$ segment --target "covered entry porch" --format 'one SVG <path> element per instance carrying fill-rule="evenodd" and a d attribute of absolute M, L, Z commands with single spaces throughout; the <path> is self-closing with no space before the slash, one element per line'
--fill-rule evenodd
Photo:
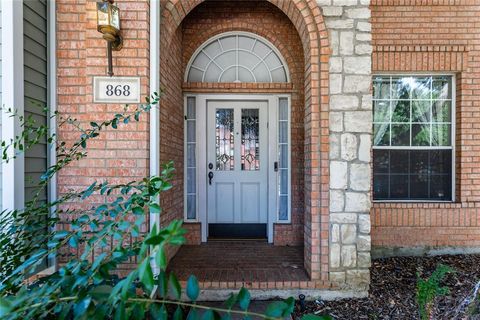
<path fill-rule="evenodd" d="M 277 288 L 299 288 L 307 285 L 309 278 L 304 266 L 303 246 L 275 246 L 263 241 L 210 241 L 199 245 L 183 245 L 169 264 L 169 271 L 173 271 L 181 281 L 186 281 L 190 275 L 195 274 L 200 282 L 202 287 L 206 289 L 210 288 L 231 289 L 245 287 L 256 289 Z"/>

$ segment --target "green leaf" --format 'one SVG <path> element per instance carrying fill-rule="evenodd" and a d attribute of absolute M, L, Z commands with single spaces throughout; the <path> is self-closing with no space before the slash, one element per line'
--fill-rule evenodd
<path fill-rule="evenodd" d="M 187 319 L 188 320 L 195 320 L 199 319 L 199 316 L 196 308 L 191 308 L 188 314 Z"/>
<path fill-rule="evenodd" d="M 83 299 L 74 304 L 74 314 L 75 318 L 77 318 L 81 316 L 85 313 L 89 306 L 91 301 L 91 297 L 87 297 Z"/>
<path fill-rule="evenodd" d="M 217 320 L 221 319 L 221 318 L 218 312 L 211 310 L 207 310 L 207 311 L 203 313 L 202 320 Z"/>
<path fill-rule="evenodd" d="M 8 300 L 4 298 L 0 298 L 0 317 L 4 317 L 8 314 L 10 313 L 10 312 L 13 308 L 12 304 Z"/>
<path fill-rule="evenodd" d="M 64 231 L 59 231 L 54 234 L 53 239 L 62 239 L 66 237 L 69 233 L 70 232 Z"/>
<path fill-rule="evenodd" d="M 225 301 L 225 306 L 230 310 L 231 310 L 237 301 L 237 297 L 239 297 L 235 294 L 231 293 L 229 298 Z"/>
<path fill-rule="evenodd" d="M 293 313 L 295 305 L 295 299 L 292 297 L 289 298 L 283 301 L 286 303 L 287 307 L 284 311 L 282 317 L 287 317 Z"/>
<path fill-rule="evenodd" d="M 170 289 L 172 293 L 176 299 L 180 299 L 181 295 L 181 287 L 179 282 L 175 275 L 172 273 L 170 273 L 169 279 Z"/>
<path fill-rule="evenodd" d="M 140 207 L 134 207 L 132 210 L 134 214 L 138 215 L 142 215 L 145 214 L 144 209 Z"/>
<path fill-rule="evenodd" d="M 183 314 L 182 310 L 180 306 L 179 305 L 173 315 L 173 320 L 183 320 Z"/>
<path fill-rule="evenodd" d="M 247 310 L 249 306 L 251 297 L 249 291 L 243 287 L 242 287 L 239 292 L 238 297 L 239 305 L 242 310 Z"/>
<path fill-rule="evenodd" d="M 158 266 L 161 270 L 166 270 L 167 264 L 167 259 L 164 248 L 163 246 L 160 246 L 155 256 L 155 260 Z"/>
<path fill-rule="evenodd" d="M 154 282 L 154 278 L 150 263 L 150 259 L 146 258 L 139 267 L 139 277 L 140 281 L 144 284 L 147 290 L 150 291 L 153 289 Z"/>
<path fill-rule="evenodd" d="M 167 274 L 166 272 L 162 270 L 158 276 L 158 292 L 161 298 L 165 298 L 167 296 L 168 292 L 168 279 Z"/>
<path fill-rule="evenodd" d="M 267 307 L 265 314 L 266 315 L 273 318 L 281 318 L 284 312 L 288 307 L 288 306 L 285 302 L 281 301 L 277 301 L 270 303 Z"/>
<path fill-rule="evenodd" d="M 69 246 L 73 248 L 77 248 L 78 246 L 78 241 L 76 236 L 72 236 L 69 240 L 68 242 Z"/>
<path fill-rule="evenodd" d="M 188 278 L 187 282 L 186 293 L 190 300 L 192 301 L 196 301 L 200 293 L 199 286 L 197 278 L 193 275 L 192 275 Z"/>
<path fill-rule="evenodd" d="M 160 206 L 159 205 L 155 203 L 151 203 L 150 205 L 149 203 L 149 208 L 151 213 L 159 214 L 162 211 Z"/>
<path fill-rule="evenodd" d="M 98 268 L 98 267 L 106 256 L 107 254 L 108 253 L 103 253 L 99 255 L 100 256 L 95 257 L 95 259 L 94 263 L 93 263 L 91 268 L 94 270 Z"/>
<path fill-rule="evenodd" d="M 160 235 L 153 235 L 155 236 L 150 236 L 144 241 L 146 245 L 151 245 L 155 246 L 160 244 L 164 241 L 164 237 Z"/>
<path fill-rule="evenodd" d="M 154 319 L 163 320 L 167 320 L 168 318 L 168 314 L 166 309 L 164 305 L 163 304 L 161 305 L 157 303 L 154 303 L 150 305 L 150 313 L 153 318 Z"/>
<path fill-rule="evenodd" d="M 113 288 L 112 286 L 106 285 L 99 285 L 101 286 L 94 287 L 90 292 L 90 293 L 94 300 L 107 300 L 112 292 Z"/>

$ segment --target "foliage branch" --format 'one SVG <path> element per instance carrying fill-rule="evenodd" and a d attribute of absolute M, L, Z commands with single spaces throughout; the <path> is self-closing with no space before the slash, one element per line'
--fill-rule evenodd
<path fill-rule="evenodd" d="M 41 196 L 54 176 L 73 162 L 87 157 L 89 143 L 107 129 L 115 130 L 120 126 L 139 121 L 141 114 L 159 105 L 160 95 L 154 94 L 143 104 L 130 111 L 128 106 L 109 120 L 101 122 L 90 122 L 86 130 L 77 119 L 54 112 L 51 117 L 57 117 L 59 126 L 69 126 L 77 130 L 79 138 L 70 145 L 49 134 L 47 126 L 36 123 L 34 119 L 20 117 L 11 109 L 3 110 L 18 118 L 23 130 L 21 135 L 10 141 L 2 141 L 2 161 L 10 161 L 43 140 L 56 147 L 57 161 L 42 175 L 35 194 L 22 210 L 5 211 L 0 214 L 0 318 L 5 319 L 142 319 L 146 317 L 158 319 L 230 319 L 232 314 L 239 314 L 248 319 L 252 316 L 269 319 L 283 319 L 293 312 L 295 302 L 293 298 L 275 302 L 268 306 L 264 314 L 249 311 L 251 297 L 249 291 L 243 287 L 237 294 L 232 294 L 222 308 L 207 307 L 197 303 L 200 291 L 197 279 L 192 274 L 183 289 L 175 275 L 167 270 L 167 247 L 182 245 L 185 241 L 181 221 L 173 221 L 170 225 L 160 228 L 153 226 L 150 231 L 142 230 L 148 212 L 160 214 L 161 209 L 157 201 L 159 194 L 172 188 L 173 163 L 165 164 L 160 176 L 122 184 L 111 184 L 107 182 L 94 182 L 83 190 L 66 192 L 53 202 L 42 201 Z M 50 257 L 62 257 L 65 262 L 49 275 L 41 277 L 34 276 Z M 93 202 L 92 196 L 102 197 L 106 201 L 88 209 L 69 208 L 68 204 L 74 202 Z M 118 277 L 126 263 L 130 265 L 125 277 Z M 309 319 L 323 319 L 309 315 Z M 59 220 L 68 218 L 68 224 Z"/>

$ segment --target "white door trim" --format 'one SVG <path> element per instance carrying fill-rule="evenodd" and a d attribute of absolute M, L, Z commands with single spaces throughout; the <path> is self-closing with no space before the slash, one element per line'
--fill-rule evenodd
<path fill-rule="evenodd" d="M 280 94 L 269 95 L 263 94 L 190 94 L 186 93 L 184 97 L 195 97 L 196 103 L 196 144 L 197 156 L 196 160 L 197 170 L 196 174 L 197 182 L 197 218 L 193 221 L 197 221 L 201 223 L 201 238 L 202 242 L 206 242 L 208 233 L 207 218 L 207 194 L 206 190 L 207 180 L 207 141 L 206 137 L 207 109 L 207 100 L 214 100 L 267 101 L 269 106 L 268 117 L 268 200 L 268 221 L 267 225 L 268 235 L 268 242 L 273 243 L 274 224 L 277 220 L 277 174 L 274 169 L 274 162 L 278 160 L 278 152 L 277 148 L 278 134 L 278 110 L 279 98 L 284 97 L 290 98 L 290 95 Z"/>

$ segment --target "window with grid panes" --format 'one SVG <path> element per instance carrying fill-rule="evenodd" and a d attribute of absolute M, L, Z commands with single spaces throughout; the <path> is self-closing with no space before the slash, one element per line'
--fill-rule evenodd
<path fill-rule="evenodd" d="M 453 114 L 454 105 L 453 96 L 454 85 L 452 76 L 437 75 L 439 76 L 375 76 L 373 82 L 374 95 L 373 106 L 374 131 L 373 136 L 373 169 L 374 179 L 373 195 L 375 201 L 453 201 L 453 156 L 454 144 L 453 133 L 454 129 Z"/>

